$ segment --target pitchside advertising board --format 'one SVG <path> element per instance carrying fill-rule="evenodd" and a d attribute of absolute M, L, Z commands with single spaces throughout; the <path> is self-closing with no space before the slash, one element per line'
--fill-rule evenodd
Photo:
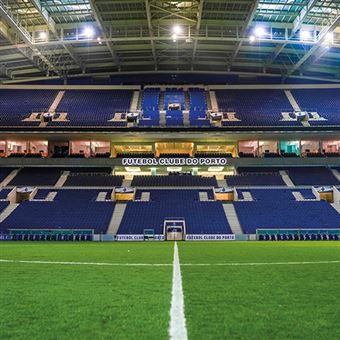
<path fill-rule="evenodd" d="M 200 235 L 192 234 L 188 234 L 185 236 L 185 240 L 190 241 L 231 241 L 235 240 L 235 235 L 229 234 L 212 234 Z M 144 241 L 144 235 L 142 234 L 137 234 L 135 235 L 117 235 L 116 238 L 117 241 Z M 154 235 L 154 240 L 159 241 L 163 241 L 165 240 L 164 235 Z"/>
<path fill-rule="evenodd" d="M 227 165 L 227 158 L 122 158 L 122 166 L 223 166 Z"/>

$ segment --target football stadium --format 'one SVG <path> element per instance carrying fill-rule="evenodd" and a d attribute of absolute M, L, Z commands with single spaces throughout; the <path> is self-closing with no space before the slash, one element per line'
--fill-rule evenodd
<path fill-rule="evenodd" d="M 169 339 L 173 340 L 220 339 L 340 339 L 340 0 L 194 0 L 190 1 L 152 0 L 0 0 L 0 339 Z"/>

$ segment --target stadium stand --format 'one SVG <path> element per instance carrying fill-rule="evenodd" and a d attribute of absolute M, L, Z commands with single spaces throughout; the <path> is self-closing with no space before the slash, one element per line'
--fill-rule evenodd
<path fill-rule="evenodd" d="M 29 117 L 33 112 L 40 113 L 47 112 L 57 94 L 57 90 L 35 90 L 31 89 L 9 90 L 0 89 L 0 126 L 12 126 L 39 125 L 39 122 L 35 122 L 23 121 L 24 119 Z"/>
<path fill-rule="evenodd" d="M 139 121 L 139 126 L 158 126 L 160 122 L 159 103 L 160 89 L 156 89 L 150 88 L 151 89 L 146 89 L 143 91 L 143 95 L 142 104 L 141 106 L 143 114 L 143 118 Z"/>
<path fill-rule="evenodd" d="M 257 229 L 305 229 L 320 228 L 333 229 L 340 228 L 340 220 L 339 215 L 328 202 L 322 201 L 296 201 L 290 190 L 264 190 L 266 189 L 250 190 L 255 201 L 238 201 L 233 203 L 243 230 L 246 234 L 255 234 Z M 307 195 L 306 191 L 303 195 Z"/>
<path fill-rule="evenodd" d="M 110 222 L 115 205 L 115 202 L 95 202 L 95 199 L 99 192 L 98 190 L 59 190 L 54 201 L 51 202 L 29 201 L 22 202 L 0 225 L 0 232 L 4 233 L 11 229 L 89 229 L 94 230 L 97 234 L 105 233 Z"/>
<path fill-rule="evenodd" d="M 9 184 L 9 185 L 14 186 L 48 186 L 55 185 L 61 174 L 61 168 L 53 168 L 49 167 L 45 168 L 31 167 L 33 168 L 28 167 L 22 168 Z"/>
<path fill-rule="evenodd" d="M 212 187 L 217 186 L 217 182 L 215 177 L 209 177 L 193 176 L 189 174 L 183 175 L 159 176 L 134 176 L 131 185 L 134 187 L 196 187 Z"/>
<path fill-rule="evenodd" d="M 92 173 L 73 173 L 68 176 L 64 186 L 69 186 L 92 187 L 103 187 L 107 186 L 110 187 L 121 186 L 124 178 L 123 176 L 114 176 L 103 173 L 96 173 L 90 172 Z"/>
<path fill-rule="evenodd" d="M 229 186 L 275 186 L 286 185 L 283 181 L 281 176 L 277 173 L 273 172 L 274 173 L 267 172 L 269 173 L 263 173 L 259 172 L 259 173 L 254 172 L 248 173 L 244 172 L 239 175 L 229 176 L 225 176 L 226 181 Z"/>

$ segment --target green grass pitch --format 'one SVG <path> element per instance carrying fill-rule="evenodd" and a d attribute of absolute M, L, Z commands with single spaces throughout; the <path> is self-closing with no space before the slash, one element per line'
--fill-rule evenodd
<path fill-rule="evenodd" d="M 0 247 L 0 260 L 13 260 L 13 262 L 0 262 L 0 339 L 168 339 L 171 297 L 174 244 L 170 242 L 128 243 L 59 243 L 1 242 Z M 185 313 L 189 339 L 340 339 L 340 242 L 312 242 L 178 242 L 184 295 Z M 32 263 L 28 261 L 65 262 L 77 262 L 80 264 Z M 119 265 L 91 265 L 91 263 L 111 263 Z M 252 263 L 267 263 L 263 265 L 252 265 Z"/>

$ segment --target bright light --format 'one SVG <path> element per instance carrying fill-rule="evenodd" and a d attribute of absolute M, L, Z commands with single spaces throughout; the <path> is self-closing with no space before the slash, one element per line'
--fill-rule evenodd
<path fill-rule="evenodd" d="M 85 36 L 89 38 L 93 37 L 94 33 L 94 29 L 93 28 L 88 26 L 89 27 L 85 27 L 83 32 L 84 36 Z"/>
<path fill-rule="evenodd" d="M 251 35 L 249 38 L 250 43 L 251 43 L 255 42 L 256 38 L 254 35 Z"/>
<path fill-rule="evenodd" d="M 261 26 L 259 26 L 255 28 L 255 35 L 258 37 L 262 37 L 267 34 L 266 33 L 265 29 Z"/>
<path fill-rule="evenodd" d="M 325 41 L 331 43 L 333 42 L 333 34 L 334 33 L 331 32 L 327 33 L 325 37 Z"/>
<path fill-rule="evenodd" d="M 177 35 L 175 34 L 172 35 L 173 42 L 176 42 L 177 40 Z"/>
<path fill-rule="evenodd" d="M 101 46 L 102 42 L 101 37 L 97 37 L 97 41 L 99 45 L 100 44 Z"/>
<path fill-rule="evenodd" d="M 173 33 L 177 35 L 180 34 L 181 34 L 182 30 L 183 29 L 179 26 L 177 25 L 173 27 Z"/>
<path fill-rule="evenodd" d="M 47 38 L 47 33 L 45 31 L 41 31 L 38 36 L 39 39 L 44 40 Z"/>
<path fill-rule="evenodd" d="M 312 39 L 312 35 L 311 31 L 302 30 L 301 32 L 300 30 L 300 39 L 303 40 L 310 40 Z"/>

